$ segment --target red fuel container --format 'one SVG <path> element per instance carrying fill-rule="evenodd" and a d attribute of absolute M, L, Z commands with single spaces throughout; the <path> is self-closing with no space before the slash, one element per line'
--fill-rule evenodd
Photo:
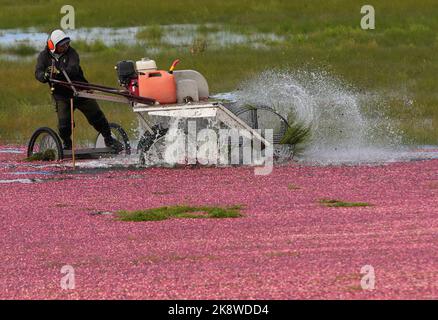
<path fill-rule="evenodd" d="M 139 92 L 140 96 L 144 97 L 153 98 L 161 104 L 175 104 L 177 101 L 176 84 L 175 79 L 173 74 L 169 74 L 167 71 L 157 70 L 159 71 L 152 71 L 139 74 L 138 78 L 139 86 Z"/>

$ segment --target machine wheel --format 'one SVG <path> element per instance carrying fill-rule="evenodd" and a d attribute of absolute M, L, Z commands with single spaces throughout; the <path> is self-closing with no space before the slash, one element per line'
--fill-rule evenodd
<path fill-rule="evenodd" d="M 274 144 L 280 144 L 280 142 L 286 133 L 289 127 L 289 124 L 287 120 L 272 108 L 267 106 L 236 106 L 232 105 L 228 107 L 228 109 L 248 124 L 251 128 L 256 129 L 273 129 L 273 140 Z"/>
<path fill-rule="evenodd" d="M 43 160 L 47 161 L 54 160 L 59 160 L 63 159 L 63 153 L 62 144 L 60 139 L 57 133 L 53 130 L 47 127 L 41 127 L 36 130 L 32 135 L 28 144 L 27 155 L 28 159 L 35 157 L 35 160 Z"/>
<path fill-rule="evenodd" d="M 139 161 L 141 165 L 146 165 L 149 163 L 154 163 L 159 162 L 162 156 L 160 148 L 161 144 L 160 142 L 164 142 L 166 133 L 167 134 L 168 130 L 167 128 L 163 128 L 159 125 L 152 126 L 153 134 L 148 131 L 144 133 L 139 142 L 137 148 L 139 155 Z"/>
<path fill-rule="evenodd" d="M 110 129 L 111 129 L 112 137 L 123 145 L 123 150 L 118 154 L 130 155 L 131 153 L 131 148 L 129 140 L 129 138 L 126 132 L 119 124 L 113 123 L 109 123 Z M 106 146 L 104 141 L 104 137 L 99 133 L 96 139 L 95 146 L 95 148 L 105 148 Z"/>
<path fill-rule="evenodd" d="M 252 128 L 255 129 L 273 129 L 274 157 L 275 160 L 280 162 L 289 160 L 294 158 L 296 146 L 294 145 L 284 144 L 280 143 L 290 127 L 288 120 L 281 115 L 272 108 L 264 105 L 253 106 L 249 105 L 243 106 L 237 106 L 232 104 L 227 106 L 229 110 L 235 114 Z M 262 130 L 262 136 L 264 136 L 264 132 Z"/>

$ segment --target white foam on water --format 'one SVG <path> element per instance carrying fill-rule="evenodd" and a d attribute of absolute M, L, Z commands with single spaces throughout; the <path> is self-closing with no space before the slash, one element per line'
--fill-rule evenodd
<path fill-rule="evenodd" d="M 15 149 L 0 149 L 0 153 L 13 154 L 21 154 L 25 152 L 23 150 Z"/>
<path fill-rule="evenodd" d="M 56 174 L 54 172 L 46 171 L 18 171 L 9 173 L 6 174 L 19 175 L 52 175 Z"/>
<path fill-rule="evenodd" d="M 227 92 L 225 93 L 219 93 L 215 95 L 212 96 L 213 99 L 222 100 L 226 100 L 230 102 L 237 102 L 237 96 L 235 92 Z"/>
<path fill-rule="evenodd" d="M 138 165 L 139 160 L 139 156 L 134 152 L 133 154 L 129 155 L 123 155 L 105 158 L 96 159 L 90 160 L 79 160 L 74 164 L 79 168 L 107 168 L 122 167 L 126 167 Z M 72 163 L 65 165 L 71 167 Z"/>
<path fill-rule="evenodd" d="M 0 180 L 0 183 L 19 183 L 28 184 L 38 182 L 43 182 L 43 180 L 37 179 L 8 179 L 6 180 Z"/>

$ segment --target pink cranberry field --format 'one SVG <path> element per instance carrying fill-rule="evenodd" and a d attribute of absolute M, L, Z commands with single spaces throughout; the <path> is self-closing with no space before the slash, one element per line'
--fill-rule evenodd
<path fill-rule="evenodd" d="M 436 299 L 438 279 L 438 160 L 410 161 L 369 165 L 351 165 L 313 166 L 295 163 L 278 166 L 268 176 L 256 176 L 251 167 L 207 168 L 137 168 L 133 167 L 100 169 L 80 168 L 73 172 L 70 162 L 23 162 L 25 148 L 1 147 L 0 152 L 0 236 L 1 240 L 0 299 L 290 299 L 402 299 Z M 116 217 L 119 210 L 139 210 L 174 205 L 209 206 L 240 206 L 241 217 L 218 219 L 173 218 L 160 221 L 125 222 Z M 63 288 L 61 268 L 67 265 L 74 269 L 74 288 Z M 373 287 L 364 286 L 364 266 L 373 267 Z M 326 200 L 363 204 L 363 206 L 329 206 L 334 203 Z"/>

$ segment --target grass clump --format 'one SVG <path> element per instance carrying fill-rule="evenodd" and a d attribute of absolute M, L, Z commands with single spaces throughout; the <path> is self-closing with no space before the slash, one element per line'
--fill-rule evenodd
<path fill-rule="evenodd" d="M 124 221 L 140 222 L 141 221 L 160 221 L 175 218 L 187 218 L 191 219 L 198 218 L 237 218 L 243 216 L 240 212 L 241 206 L 221 207 L 199 206 L 182 206 L 179 205 L 175 206 L 167 206 L 143 210 L 129 211 L 119 211 L 117 214 L 119 220 Z"/>
<path fill-rule="evenodd" d="M 305 125 L 298 123 L 292 123 L 288 128 L 285 134 L 282 139 L 281 138 L 280 144 L 287 144 L 294 145 L 303 144 L 308 141 L 308 140 L 310 136 L 310 128 L 305 126 Z"/>
<path fill-rule="evenodd" d="M 146 27 L 145 27 L 138 31 L 135 37 L 139 40 L 144 40 L 154 44 L 158 44 L 161 43 L 161 40 L 163 36 L 163 31 L 160 25 L 154 25 Z"/>
<path fill-rule="evenodd" d="M 304 125 L 304 124 L 297 122 L 292 122 L 287 129 L 284 135 L 280 141 L 280 144 L 289 145 L 293 146 L 293 150 L 294 156 L 301 154 L 304 151 L 306 143 L 308 142 L 311 136 L 311 132 L 310 127 Z"/>
<path fill-rule="evenodd" d="M 208 42 L 206 38 L 200 37 L 199 38 L 195 38 L 190 48 L 190 53 L 193 55 L 195 55 L 203 53 L 207 50 L 208 44 Z"/>
<path fill-rule="evenodd" d="M 24 160 L 30 162 L 33 161 L 55 161 L 56 159 L 56 155 L 55 150 L 52 149 L 48 149 L 43 152 L 34 153 L 34 154 L 29 157 L 28 157 Z"/>
<path fill-rule="evenodd" d="M 372 206 L 371 204 L 364 202 L 347 202 L 339 200 L 331 199 L 323 199 L 319 201 L 319 203 L 328 207 L 365 207 Z"/>

